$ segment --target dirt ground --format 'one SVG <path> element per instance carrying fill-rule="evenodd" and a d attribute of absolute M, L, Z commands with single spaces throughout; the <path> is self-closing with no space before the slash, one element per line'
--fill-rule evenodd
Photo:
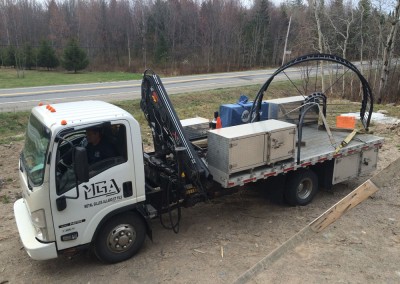
<path fill-rule="evenodd" d="M 143 248 L 136 257 L 122 263 L 111 265 L 103 265 L 89 252 L 71 258 L 63 257 L 46 261 L 33 261 L 25 252 L 20 241 L 13 215 L 13 202 L 20 197 L 17 173 L 17 162 L 22 143 L 18 142 L 10 145 L 0 145 L 0 283 L 101 283 L 105 282 L 152 283 L 230 283 L 274 249 L 300 230 L 369 177 L 365 176 L 335 186 L 333 192 L 320 191 L 312 203 L 304 207 L 290 207 L 272 202 L 262 194 L 261 190 L 249 190 L 184 209 L 179 234 L 164 229 L 157 219 L 153 221 L 153 242 L 147 239 Z M 252 283 L 400 283 L 400 188 L 399 179 L 391 181 L 371 198 L 349 212 L 321 233 L 306 240 L 256 277 Z M 400 156 L 400 126 L 387 126 L 379 125 L 375 132 L 385 137 L 386 141 L 380 152 L 378 167 L 381 169 Z"/>

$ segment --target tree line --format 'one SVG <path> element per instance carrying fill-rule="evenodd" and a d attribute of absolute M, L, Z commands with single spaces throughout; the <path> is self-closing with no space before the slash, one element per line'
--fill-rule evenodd
<path fill-rule="evenodd" d="M 398 30 L 400 0 L 379 0 L 373 4 L 370 0 L 360 0 L 356 2 L 349 0 L 289 0 L 279 6 L 268 0 L 254 0 L 252 4 L 238 0 L 51 0 L 44 1 L 29 0 L 0 0 L 0 43 L 1 65 L 7 65 L 7 55 L 10 49 L 18 51 L 26 57 L 31 52 L 37 54 L 44 41 L 53 49 L 57 58 L 61 58 L 64 50 L 72 39 L 84 50 L 90 63 L 89 68 L 93 70 L 123 70 L 140 72 L 149 67 L 177 74 L 240 70 L 270 66 L 282 65 L 285 40 L 287 49 L 285 60 L 307 53 L 320 52 L 337 54 L 349 60 L 378 61 L 380 72 L 378 76 L 384 87 L 389 80 L 392 58 L 399 58 L 400 48 Z"/>
<path fill-rule="evenodd" d="M 78 46 L 78 42 L 74 39 L 71 39 L 63 51 L 61 58 L 59 59 L 56 54 L 55 49 L 51 46 L 49 42 L 45 40 L 41 41 L 39 48 L 33 48 L 29 43 L 24 45 L 23 48 L 16 49 L 14 46 L 7 46 L 4 50 L 1 59 L 2 66 L 9 67 L 14 67 L 18 69 L 27 69 L 29 70 L 40 67 L 48 70 L 57 68 L 60 64 L 65 69 L 69 71 L 74 71 L 75 73 L 80 70 L 84 69 L 88 66 L 89 62 L 85 51 Z"/>

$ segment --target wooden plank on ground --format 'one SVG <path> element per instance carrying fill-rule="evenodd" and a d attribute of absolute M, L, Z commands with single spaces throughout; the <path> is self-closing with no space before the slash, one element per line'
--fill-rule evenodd
<path fill-rule="evenodd" d="M 285 242 L 279 247 L 274 250 L 241 275 L 234 283 L 239 284 L 246 283 L 271 265 L 287 252 L 293 249 L 309 237 L 318 233 L 337 220 L 347 212 L 365 200 L 388 182 L 398 175 L 398 171 L 400 170 L 400 158 L 399 158 L 384 169 L 358 187 L 353 191 L 300 231 Z"/>
<path fill-rule="evenodd" d="M 362 202 L 377 191 L 378 187 L 374 183 L 368 180 L 365 182 L 337 203 L 316 219 L 309 225 L 314 232 L 320 232 L 328 226 L 340 218 L 342 215 Z"/>

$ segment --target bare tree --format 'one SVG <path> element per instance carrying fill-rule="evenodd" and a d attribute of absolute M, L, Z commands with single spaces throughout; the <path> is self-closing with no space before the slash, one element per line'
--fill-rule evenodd
<path fill-rule="evenodd" d="M 349 1 L 348 6 L 349 7 L 346 11 L 342 10 L 343 11 L 337 11 L 336 15 L 331 15 L 327 13 L 326 14 L 327 17 L 336 34 L 342 39 L 336 42 L 337 46 L 342 52 L 342 57 L 346 59 L 347 57 L 347 50 L 349 42 L 350 36 L 350 30 L 352 25 L 354 21 L 354 13 L 351 7 L 352 5 L 351 1 Z M 340 27 L 344 25 L 344 30 Z"/>
<path fill-rule="evenodd" d="M 6 0 L 2 0 L 0 3 L 0 12 L 2 16 L 2 22 L 6 35 L 6 41 L 7 45 L 9 45 L 11 44 L 10 37 L 10 33 L 9 29 L 8 18 L 7 7 L 9 6 Z"/>
<path fill-rule="evenodd" d="M 334 30 L 336 35 L 338 35 L 341 40 L 337 40 L 336 44 L 338 48 L 342 51 L 342 56 L 345 60 L 347 57 L 347 50 L 350 38 L 350 29 L 354 21 L 354 13 L 352 8 L 352 4 L 351 0 L 347 3 L 347 9 L 341 9 L 344 7 L 339 7 L 339 9 L 332 9 L 332 15 L 326 12 L 326 16 Z M 343 66 L 342 71 L 342 98 L 345 94 L 345 76 L 344 78 L 345 70 L 345 66 Z"/>
<path fill-rule="evenodd" d="M 320 11 L 323 7 L 322 8 L 321 0 L 311 0 L 312 5 L 315 19 L 316 23 L 318 38 L 318 52 L 320 53 L 324 53 L 324 37 L 322 32 L 320 16 Z M 325 90 L 324 69 L 323 63 L 321 61 L 321 67 L 320 65 L 321 71 L 321 78 L 322 90 Z"/>
<path fill-rule="evenodd" d="M 64 15 L 55 0 L 48 1 L 48 23 L 49 33 L 48 37 L 53 47 L 57 47 L 61 49 L 68 38 L 69 28 L 66 23 Z"/>
<path fill-rule="evenodd" d="M 394 10 L 392 19 L 390 21 L 391 26 L 390 31 L 388 35 L 383 55 L 383 66 L 382 66 L 380 82 L 377 100 L 378 103 L 381 103 L 383 96 L 383 91 L 386 86 L 387 80 L 389 74 L 390 62 L 392 58 L 394 43 L 398 28 L 398 24 L 400 20 L 400 0 L 397 0 L 397 2 Z"/>

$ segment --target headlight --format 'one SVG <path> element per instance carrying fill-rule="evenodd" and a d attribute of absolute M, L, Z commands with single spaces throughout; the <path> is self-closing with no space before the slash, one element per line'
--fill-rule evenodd
<path fill-rule="evenodd" d="M 36 238 L 41 241 L 48 241 L 48 234 L 46 224 L 45 211 L 42 209 L 35 211 L 31 213 L 32 222 L 36 230 Z"/>

